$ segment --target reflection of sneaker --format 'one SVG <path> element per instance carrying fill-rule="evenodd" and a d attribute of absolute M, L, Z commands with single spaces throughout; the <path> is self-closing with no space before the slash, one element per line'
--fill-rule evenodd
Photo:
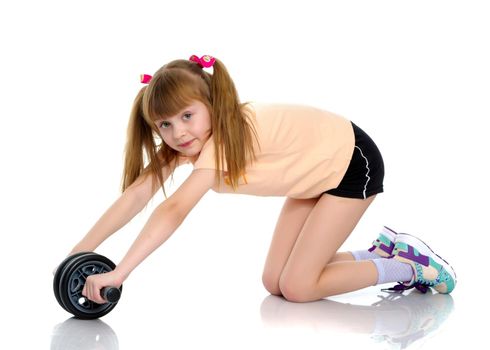
<path fill-rule="evenodd" d="M 436 254 L 423 242 L 419 239 L 411 235 L 405 234 L 398 234 L 396 240 L 395 247 L 393 251 L 394 258 L 401 262 L 410 264 L 414 271 L 414 276 L 410 282 L 401 284 L 393 288 L 396 290 L 403 290 L 415 287 L 420 291 L 424 292 L 427 291 L 428 287 L 432 287 L 440 293 L 450 293 L 454 288 L 456 284 L 456 275 L 453 269 L 446 261 Z"/>
<path fill-rule="evenodd" d="M 382 257 L 389 257 L 392 253 L 395 246 L 395 241 L 397 234 L 396 232 L 385 226 L 383 228 L 378 238 L 372 243 L 374 245 L 367 251 L 372 252 L 377 254 Z"/>
<path fill-rule="evenodd" d="M 377 309 L 376 318 L 376 325 L 372 338 L 379 342 L 383 341 L 391 344 L 393 348 L 400 349 L 406 348 L 422 341 L 422 339 L 434 333 L 446 320 L 454 307 L 453 301 L 450 295 L 435 294 L 429 293 L 424 295 L 412 292 L 406 295 L 402 294 L 392 294 L 387 297 L 379 296 L 383 299 L 371 305 Z M 401 322 L 399 318 L 403 318 L 406 322 Z"/>

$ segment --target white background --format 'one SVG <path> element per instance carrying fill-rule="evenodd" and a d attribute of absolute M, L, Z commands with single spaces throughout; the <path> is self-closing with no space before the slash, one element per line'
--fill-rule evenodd
<path fill-rule="evenodd" d="M 1 348 L 90 348 L 94 346 L 75 342 L 94 328 L 99 349 L 163 348 L 248 348 L 252 347 L 321 348 L 332 346 L 383 348 L 392 346 L 389 340 L 374 341 L 376 322 L 355 315 L 346 321 L 320 302 L 301 305 L 271 299 L 261 284 L 261 270 L 283 199 L 208 193 L 170 240 L 148 259 L 127 280 L 123 297 L 117 308 L 99 322 L 76 324 L 70 334 L 69 314 L 60 308 L 52 294 L 52 270 L 119 195 L 126 127 L 133 98 L 140 88 L 139 73 L 151 73 L 170 60 L 208 53 L 224 61 L 244 101 L 306 103 L 346 116 L 367 132 L 381 149 L 386 166 L 385 194 L 379 195 L 342 249 L 367 249 L 382 225 L 421 236 L 456 268 L 459 284 L 451 295 L 455 310 L 442 321 L 425 313 L 437 325 L 416 343 L 423 347 L 483 342 L 482 328 L 474 318 L 482 313 L 488 314 L 486 259 L 488 244 L 488 130 L 490 86 L 489 12 L 484 1 L 263 1 L 261 6 L 254 2 L 174 1 L 18 1 L 0 4 L 1 63 L 0 68 L 0 124 L 1 180 L 0 260 L 3 271 L 0 292 L 2 318 L 8 325 L 2 329 Z M 146 210 L 96 250 L 118 263 L 162 195 L 158 194 Z M 379 286 L 331 299 L 350 304 L 369 305 L 377 300 Z M 185 165 L 175 173 L 175 183 L 166 185 L 171 194 L 192 170 Z"/>

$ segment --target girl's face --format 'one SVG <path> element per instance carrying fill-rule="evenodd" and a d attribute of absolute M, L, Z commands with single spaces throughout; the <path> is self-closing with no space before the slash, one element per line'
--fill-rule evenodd
<path fill-rule="evenodd" d="M 202 102 L 195 100 L 176 115 L 166 118 L 159 119 L 155 121 L 157 127 L 164 142 L 170 147 L 179 152 L 182 156 L 189 157 L 198 157 L 205 143 L 209 138 L 211 134 L 211 122 L 209 113 L 207 108 Z"/>

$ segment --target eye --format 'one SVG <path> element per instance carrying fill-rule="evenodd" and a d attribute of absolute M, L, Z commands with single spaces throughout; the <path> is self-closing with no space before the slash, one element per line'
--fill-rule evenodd
<path fill-rule="evenodd" d="M 164 129 L 169 127 L 170 125 L 171 124 L 165 121 L 164 121 L 160 124 L 160 128 L 164 128 Z"/>
<path fill-rule="evenodd" d="M 188 115 L 188 119 L 186 120 L 189 120 L 190 119 L 192 115 L 189 113 L 185 113 L 184 116 L 185 119 Z"/>

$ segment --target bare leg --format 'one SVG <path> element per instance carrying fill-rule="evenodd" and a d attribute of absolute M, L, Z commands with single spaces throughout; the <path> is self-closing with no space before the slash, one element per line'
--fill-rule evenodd
<path fill-rule="evenodd" d="M 371 261 L 339 261 L 330 263 L 336 252 L 353 230 L 376 196 L 372 196 L 365 200 L 336 197 L 327 194 L 323 194 L 310 212 L 296 241 L 280 277 L 279 288 L 286 299 L 299 302 L 317 300 L 329 296 L 361 289 L 375 284 L 377 280 L 377 269 Z"/>
<path fill-rule="evenodd" d="M 331 261 L 327 263 L 327 265 L 331 263 L 343 261 L 355 261 L 355 259 L 353 255 L 349 252 L 337 252 L 334 256 Z"/>
<path fill-rule="evenodd" d="M 262 278 L 265 287 L 272 295 L 282 295 L 279 286 L 279 280 L 283 269 L 287 261 L 295 243 L 302 229 L 307 218 L 319 199 L 299 199 L 287 198 L 280 213 L 274 232 L 272 240 L 266 260 Z M 355 259 L 350 252 L 337 252 L 334 256 L 328 263 L 343 261 L 354 261 Z"/>
<path fill-rule="evenodd" d="M 275 228 L 263 271 L 262 280 L 265 287 L 272 295 L 281 295 L 279 284 L 280 276 L 298 236 L 301 231 L 306 220 L 315 205 L 319 199 L 300 199 L 286 198 Z"/>

